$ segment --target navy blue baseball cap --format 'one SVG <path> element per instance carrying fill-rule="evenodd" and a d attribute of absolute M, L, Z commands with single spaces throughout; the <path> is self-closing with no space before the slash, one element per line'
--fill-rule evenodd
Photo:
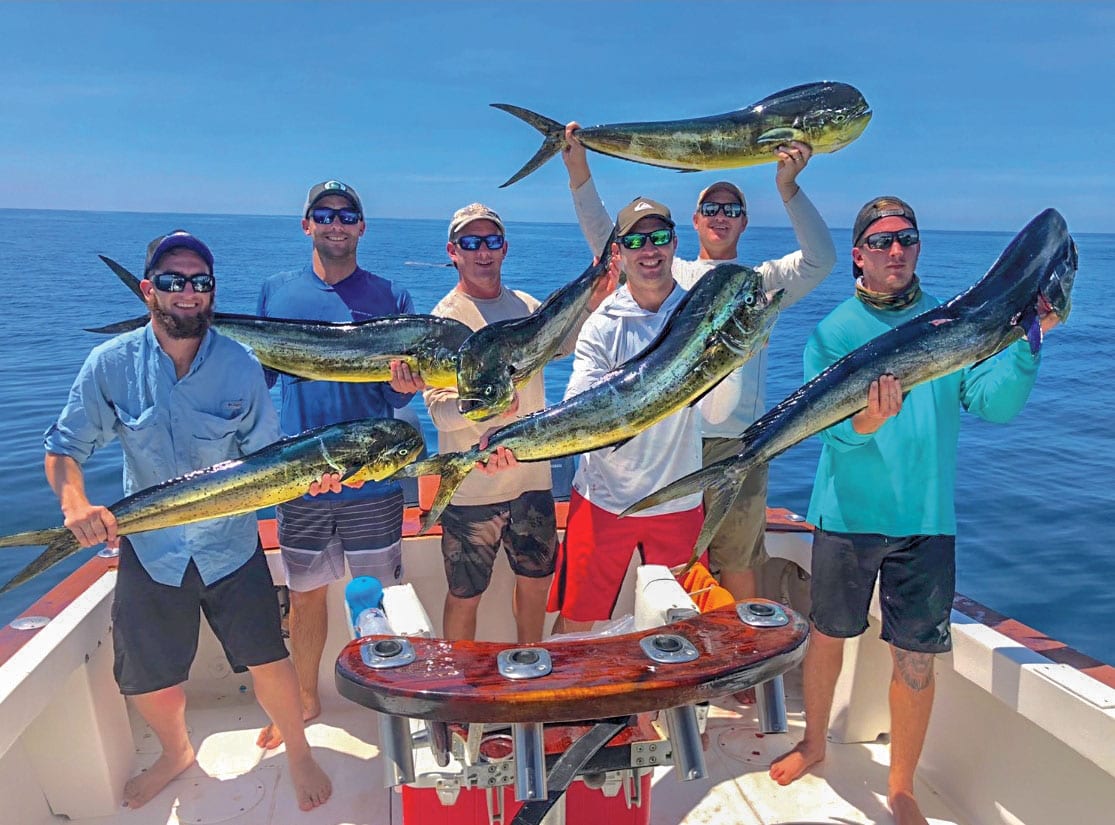
<path fill-rule="evenodd" d="M 148 244 L 144 272 L 145 276 L 155 269 L 160 258 L 169 251 L 178 248 L 182 248 L 192 251 L 204 260 L 209 269 L 209 273 L 213 274 L 214 261 L 212 253 L 204 242 L 184 230 L 175 230 L 168 234 L 157 237 Z"/>

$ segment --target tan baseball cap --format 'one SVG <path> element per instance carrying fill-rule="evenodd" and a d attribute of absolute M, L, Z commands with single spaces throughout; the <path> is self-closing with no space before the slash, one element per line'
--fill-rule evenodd
<path fill-rule="evenodd" d="M 628 234 L 638 221 L 646 217 L 657 217 L 664 220 L 672 229 L 675 225 L 668 208 L 659 202 L 643 197 L 637 197 L 619 212 L 616 225 L 618 235 Z"/>
<path fill-rule="evenodd" d="M 746 213 L 747 209 L 746 199 L 741 189 L 733 183 L 729 181 L 717 181 L 701 191 L 698 197 L 697 204 L 698 209 L 706 200 L 711 193 L 718 190 L 726 191 L 736 197 Z"/>

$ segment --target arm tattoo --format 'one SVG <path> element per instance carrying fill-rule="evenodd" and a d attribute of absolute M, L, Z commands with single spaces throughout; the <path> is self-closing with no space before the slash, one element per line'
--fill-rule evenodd
<path fill-rule="evenodd" d="M 895 662 L 898 673 L 909 689 L 916 691 L 926 690 L 933 678 L 933 654 L 907 651 L 895 648 Z"/>

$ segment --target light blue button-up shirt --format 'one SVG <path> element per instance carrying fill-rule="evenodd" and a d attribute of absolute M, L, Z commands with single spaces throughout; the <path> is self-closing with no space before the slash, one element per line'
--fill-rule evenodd
<path fill-rule="evenodd" d="M 178 380 L 172 359 L 161 349 L 150 325 L 119 336 L 93 349 L 74 381 L 64 410 L 44 436 L 46 452 L 68 456 L 82 465 L 96 449 L 119 437 L 123 448 L 123 487 L 126 495 L 198 469 L 253 452 L 280 438 L 279 422 L 259 362 L 246 347 L 211 330 L 207 332 L 186 375 Z M 250 513 L 129 535 L 137 556 L 154 581 L 179 587 L 191 558 L 205 583 L 209 584 L 235 571 L 251 557 L 257 545 L 256 516 Z"/>

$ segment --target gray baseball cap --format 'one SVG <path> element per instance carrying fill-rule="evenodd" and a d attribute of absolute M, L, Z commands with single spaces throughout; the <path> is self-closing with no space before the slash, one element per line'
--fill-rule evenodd
<path fill-rule="evenodd" d="M 355 189 L 342 182 L 335 180 L 327 180 L 315 185 L 309 190 L 303 210 L 303 218 L 307 218 L 313 206 L 322 198 L 332 195 L 338 195 L 345 198 L 363 215 L 362 202 Z"/>

